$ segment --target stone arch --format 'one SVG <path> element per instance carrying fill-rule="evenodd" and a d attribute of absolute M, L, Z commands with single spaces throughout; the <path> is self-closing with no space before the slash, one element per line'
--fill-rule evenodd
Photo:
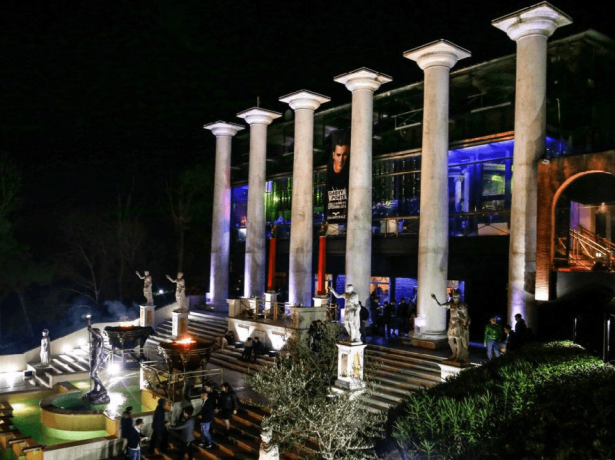
<path fill-rule="evenodd" d="M 615 150 L 601 153 L 556 158 L 538 163 L 538 194 L 537 239 L 536 280 L 536 301 L 550 301 L 555 297 L 554 287 L 553 268 L 555 224 L 555 213 L 558 200 L 569 185 L 579 178 L 590 174 L 605 173 L 615 177 Z"/>

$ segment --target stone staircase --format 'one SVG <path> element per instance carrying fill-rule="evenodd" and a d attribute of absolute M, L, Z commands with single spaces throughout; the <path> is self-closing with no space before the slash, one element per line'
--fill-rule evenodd
<path fill-rule="evenodd" d="M 66 381 L 71 381 L 85 379 L 89 378 L 89 345 L 84 345 L 73 349 L 67 350 L 60 354 L 52 355 L 49 366 L 42 367 L 37 363 L 32 363 L 27 365 L 27 369 L 33 372 L 33 377 L 30 381 L 33 386 L 52 388 L 55 383 Z"/>
<path fill-rule="evenodd" d="M 195 444 L 194 448 L 194 458 L 211 460 L 230 459 L 237 459 L 242 460 L 255 459 L 259 458 L 261 423 L 263 418 L 267 415 L 267 411 L 261 408 L 250 406 L 241 402 L 238 414 L 233 416 L 231 423 L 231 429 L 227 437 L 223 420 L 216 417 L 211 427 L 211 431 L 214 447 L 210 450 Z M 141 457 L 147 460 L 168 460 L 178 458 L 178 444 L 171 437 L 169 449 L 163 453 L 154 454 L 144 453 Z M 297 452 L 282 452 L 280 459 L 295 459 L 307 457 L 316 457 L 315 452 L 307 447 L 300 447 Z M 201 440 L 200 429 L 195 430 L 196 444 Z M 148 448 L 143 450 L 148 453 Z"/>
<path fill-rule="evenodd" d="M 227 329 L 227 322 L 226 318 L 205 313 L 195 312 L 189 312 L 188 332 L 195 337 L 205 339 L 210 339 L 222 336 Z M 151 335 L 146 343 L 146 346 L 157 347 L 161 341 L 173 341 L 172 332 L 172 320 L 170 319 L 158 325 L 155 330 L 155 334 Z"/>
<path fill-rule="evenodd" d="M 386 410 L 399 404 L 413 391 L 434 386 L 441 381 L 441 372 L 438 365 L 444 358 L 419 352 L 370 344 L 366 349 L 366 357 L 368 361 L 367 379 L 375 383 L 375 390 L 368 400 L 368 410 Z"/>

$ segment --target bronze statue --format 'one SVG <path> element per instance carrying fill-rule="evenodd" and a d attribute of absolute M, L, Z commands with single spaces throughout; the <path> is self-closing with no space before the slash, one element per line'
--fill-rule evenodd
<path fill-rule="evenodd" d="M 450 309 L 450 318 L 448 330 L 448 338 L 449 344 L 453 353 L 449 360 L 460 362 L 469 362 L 469 331 L 470 319 L 467 304 L 461 301 L 461 293 L 456 289 L 453 294 L 453 300 L 443 304 L 438 301 L 434 293 L 430 296 L 436 301 L 439 306 Z"/>
<path fill-rule="evenodd" d="M 110 399 L 104 386 L 98 374 L 100 368 L 101 368 L 104 361 L 104 338 L 99 328 L 92 328 L 90 324 L 88 324 L 88 330 L 91 334 L 90 359 L 90 377 L 94 384 L 94 388 L 83 396 L 83 399 L 87 399 L 93 404 L 105 404 L 110 402 Z"/>

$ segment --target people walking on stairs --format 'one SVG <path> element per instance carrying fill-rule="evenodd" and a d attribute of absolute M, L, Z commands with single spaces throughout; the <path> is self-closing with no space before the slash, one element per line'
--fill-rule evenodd
<path fill-rule="evenodd" d="M 218 404 L 218 408 L 216 409 L 216 413 L 220 412 L 226 428 L 226 434 L 228 437 L 230 430 L 230 421 L 233 415 L 237 415 L 238 406 L 238 402 L 236 394 L 232 389 L 228 382 L 224 382 L 221 388 L 221 392 L 219 396 Z"/>

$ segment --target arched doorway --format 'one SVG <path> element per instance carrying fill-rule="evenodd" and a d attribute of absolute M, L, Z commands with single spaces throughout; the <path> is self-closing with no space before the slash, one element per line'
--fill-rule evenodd
<path fill-rule="evenodd" d="M 615 234 L 615 177 L 609 173 L 598 171 L 587 171 L 572 177 L 561 186 L 554 198 L 552 242 L 552 267 L 554 271 L 577 272 L 615 272 L 615 246 L 613 242 Z"/>

